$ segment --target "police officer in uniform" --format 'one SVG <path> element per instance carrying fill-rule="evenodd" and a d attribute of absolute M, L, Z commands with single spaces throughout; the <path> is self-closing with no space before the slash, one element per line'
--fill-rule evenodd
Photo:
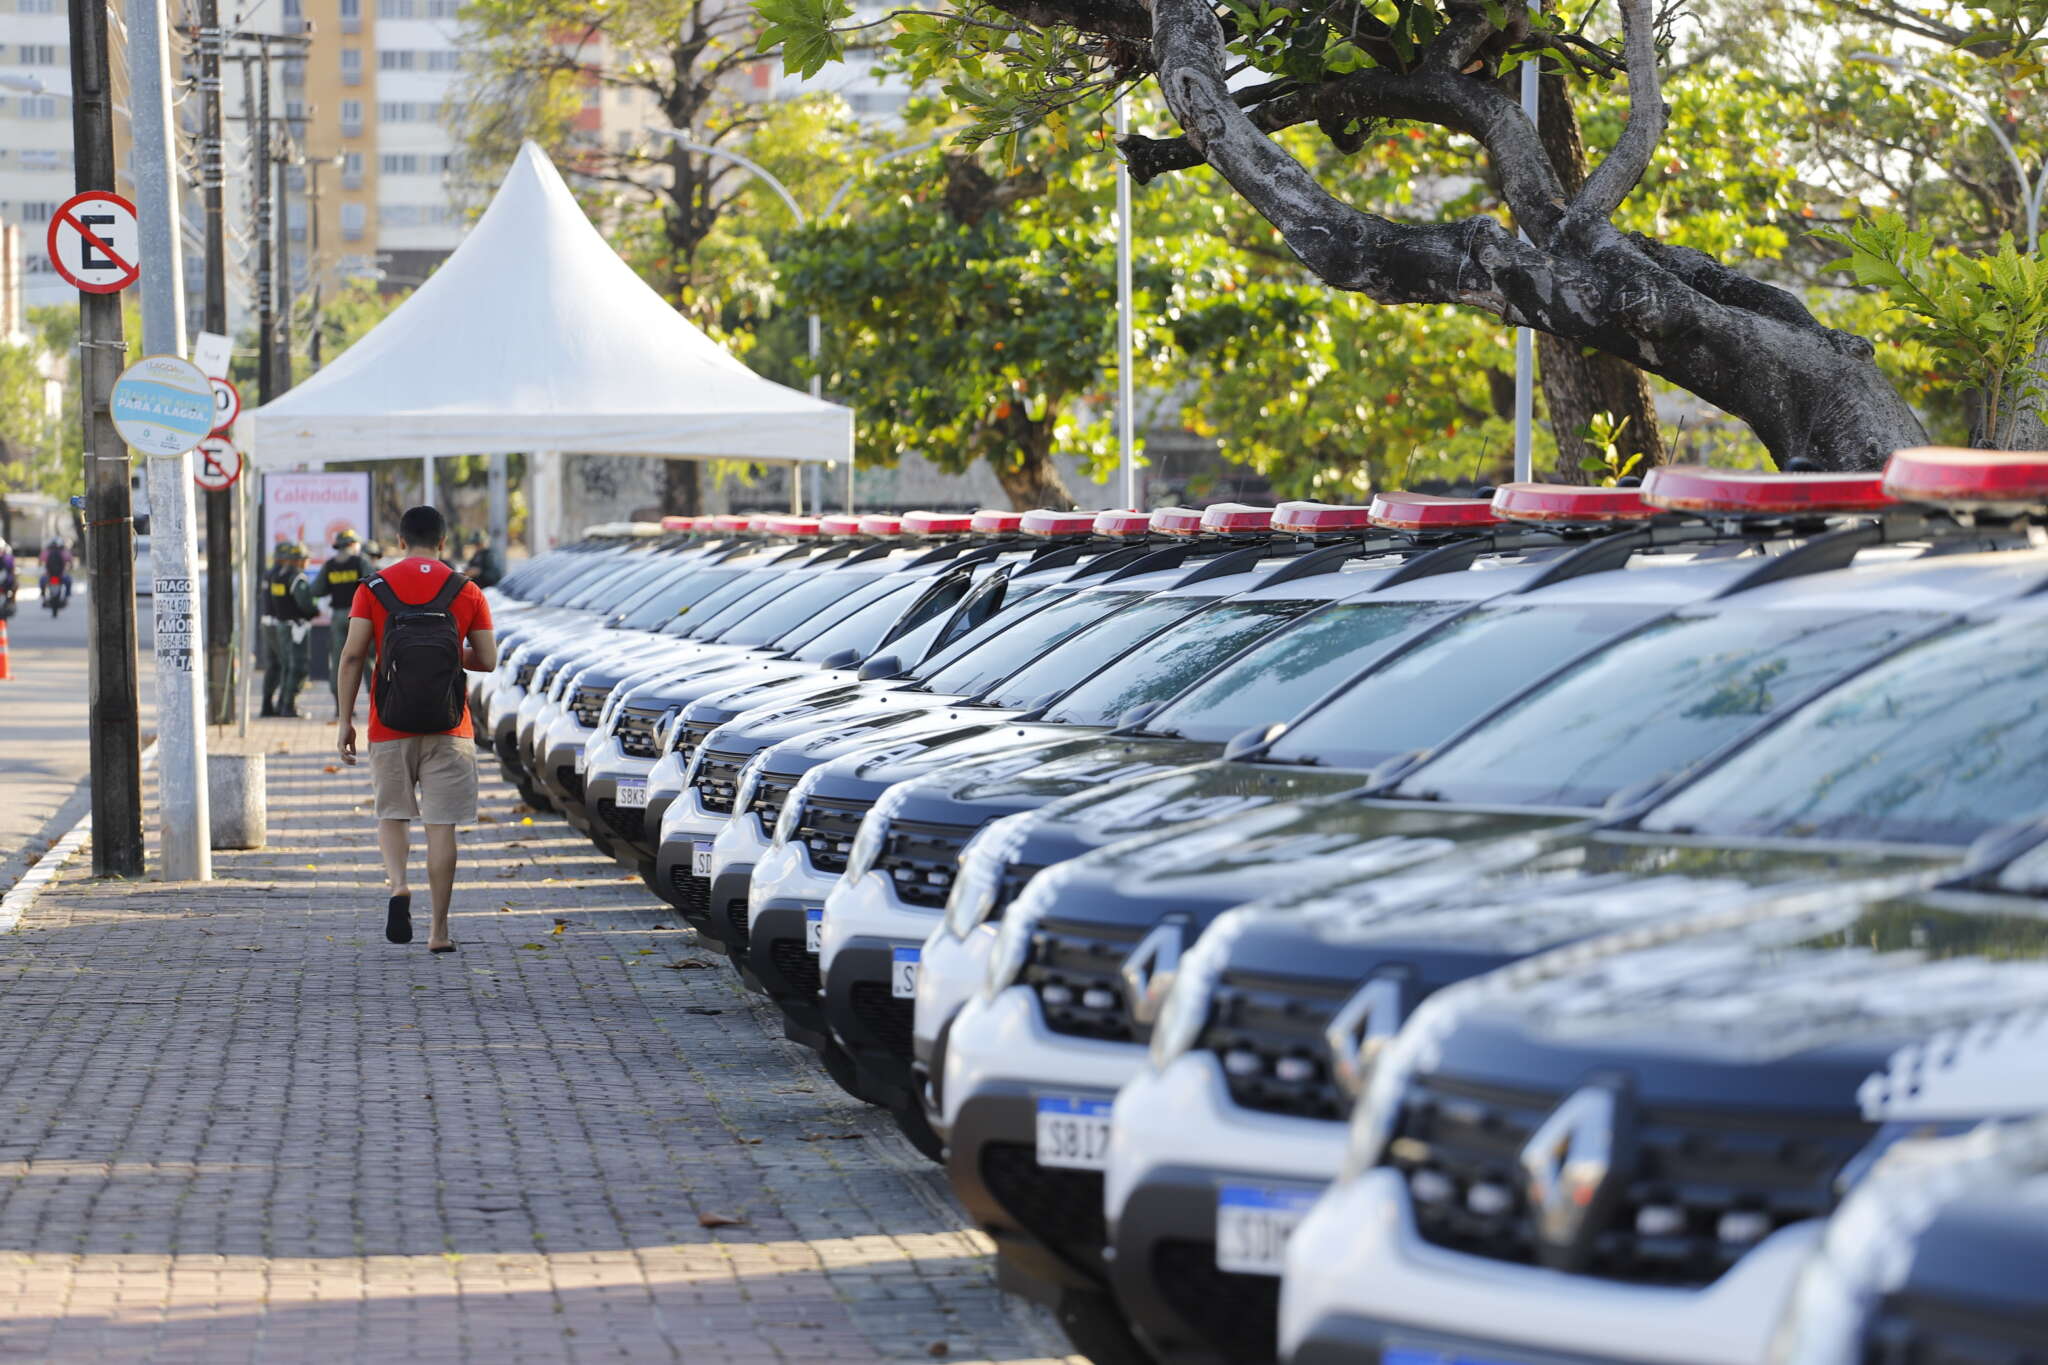
<path fill-rule="evenodd" d="M 495 587 L 502 579 L 504 574 L 502 559 L 491 544 L 488 536 L 481 531 L 473 531 L 464 536 L 464 545 L 472 551 L 463 572 L 481 588 Z"/>
<path fill-rule="evenodd" d="M 326 598 L 331 614 L 329 645 L 329 673 L 330 693 L 334 695 L 338 683 L 339 662 L 347 632 L 347 624 L 356 589 L 373 573 L 373 567 L 361 551 L 361 542 L 356 532 L 345 528 L 332 541 L 332 553 L 315 576 L 312 586 L 313 596 Z"/>
<path fill-rule="evenodd" d="M 304 571 L 307 555 L 303 546 L 284 542 L 275 551 L 274 566 L 265 583 L 265 634 L 267 655 L 261 716 L 299 717 L 296 702 L 310 660 L 309 624 L 317 612 L 317 605 Z"/>

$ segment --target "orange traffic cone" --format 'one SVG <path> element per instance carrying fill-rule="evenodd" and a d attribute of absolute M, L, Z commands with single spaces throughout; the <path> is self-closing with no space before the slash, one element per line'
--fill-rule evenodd
<path fill-rule="evenodd" d="M 6 619 L 0 619 L 0 681 L 10 680 L 11 676 L 8 651 L 9 647 Z"/>

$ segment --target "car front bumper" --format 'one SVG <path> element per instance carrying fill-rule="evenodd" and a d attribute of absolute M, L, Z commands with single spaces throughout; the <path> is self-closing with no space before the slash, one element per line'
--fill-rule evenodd
<path fill-rule="evenodd" d="M 623 753 L 615 736 L 593 738 L 587 745 L 584 781 L 585 813 L 593 829 L 613 840 L 614 855 L 636 867 L 653 861 L 655 845 L 645 806 L 621 806 L 618 797 L 621 781 L 644 782 L 655 761 Z"/>
<path fill-rule="evenodd" d="M 918 974 L 913 1029 L 913 1078 L 925 1107 L 927 1121 L 942 1139 L 946 1136 L 943 1102 L 944 1049 L 953 1021 L 984 983 L 996 935 L 995 925 L 978 925 L 963 941 L 941 925 L 925 941 Z"/>

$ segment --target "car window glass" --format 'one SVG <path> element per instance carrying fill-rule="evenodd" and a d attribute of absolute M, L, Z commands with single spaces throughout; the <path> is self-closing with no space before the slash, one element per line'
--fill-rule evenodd
<path fill-rule="evenodd" d="M 1108 620 L 1100 621 L 1066 639 L 1060 645 L 1008 677 L 982 698 L 991 706 L 1024 707 L 1050 693 L 1063 693 L 1115 660 L 1117 671 L 1123 671 L 1135 646 L 1150 639 L 1157 632 L 1215 603 L 1215 597 L 1159 596 L 1131 606 Z"/>
<path fill-rule="evenodd" d="M 975 696 L 1017 671 L 1077 632 L 1145 595 L 1137 592 L 1083 593 L 1027 616 L 1012 629 L 1001 632 L 920 681 L 925 690 L 944 695 Z"/>
<path fill-rule="evenodd" d="M 1303 599 L 1220 603 L 1149 638 L 1071 690 L 1048 713 L 1048 720 L 1079 725 L 1111 725 L 1130 708 L 1171 697 L 1205 674 L 1317 604 Z"/>
<path fill-rule="evenodd" d="M 1454 618 L 1308 715 L 1269 750 L 1278 761 L 1308 762 L 1365 770 L 1407 752 L 1434 747 L 1559 664 L 1659 614 L 1657 608 L 1611 604 L 1547 605 L 1523 602 L 1483 607 Z"/>
<path fill-rule="evenodd" d="M 1007 596 L 996 613 L 957 639 L 947 643 L 914 671 L 912 677 L 921 680 L 945 668 L 1033 614 L 1073 595 L 1073 589 L 1043 589 L 1022 600 Z"/>
<path fill-rule="evenodd" d="M 708 600 L 692 611 L 697 621 L 686 633 L 688 638 L 707 641 L 718 640 L 728 631 L 746 620 L 765 605 L 775 601 L 804 581 L 793 568 L 759 570 L 752 585 L 745 591 L 727 597 L 722 603 Z"/>
<path fill-rule="evenodd" d="M 629 562 L 623 565 L 613 565 L 608 570 L 593 575 L 582 584 L 566 604 L 577 609 L 590 609 L 605 605 L 637 587 L 638 583 L 653 571 L 654 566 Z"/>
<path fill-rule="evenodd" d="M 764 584 L 770 584 L 780 577 L 782 570 L 757 568 L 737 571 L 734 576 L 686 608 L 675 625 L 674 633 L 701 639 L 702 628 L 734 603 L 760 591 Z"/>
<path fill-rule="evenodd" d="M 1346 679 L 1365 671 L 1405 638 L 1469 607 L 1469 602 L 1340 603 L 1323 608 L 1197 683 L 1144 725 L 1147 732 L 1220 744 L 1249 727 L 1289 719 Z"/>
<path fill-rule="evenodd" d="M 810 618 L 794 627 L 775 642 L 783 650 L 796 651 L 813 642 L 818 636 L 835 627 L 904 585 L 898 580 L 888 575 L 868 576 L 851 592 L 817 612 Z"/>
<path fill-rule="evenodd" d="M 658 632 L 665 635 L 680 635 L 686 632 L 696 618 L 693 614 L 697 604 L 731 585 L 742 576 L 742 571 L 734 569 L 708 569 L 694 576 L 687 592 L 677 601 L 668 623 Z"/>
<path fill-rule="evenodd" d="M 711 591 L 715 584 L 705 582 L 707 573 L 688 573 L 677 575 L 656 587 L 622 610 L 620 623 L 625 629 L 654 630 L 670 621 L 680 611 L 703 594 Z"/>
<path fill-rule="evenodd" d="M 1652 811 L 1643 824 L 1653 830 L 1748 836 L 1833 837 L 1964 844 L 1998 825 L 2048 812 L 2048 623 L 2032 614 L 1944 633 L 1886 661 L 1821 698 Z"/>
<path fill-rule="evenodd" d="M 818 633 L 794 653 L 794 657 L 805 662 L 818 662 L 850 649 L 862 658 L 867 657 L 910 605 L 931 586 L 931 579 L 920 579 L 894 581 L 883 595 L 871 601 L 836 624 Z"/>
<path fill-rule="evenodd" d="M 720 643 L 747 646 L 758 646 L 770 643 L 826 607 L 844 597 L 865 580 L 866 575 L 826 570 L 801 576 L 792 584 L 778 585 L 777 590 L 755 604 L 716 637 Z"/>
<path fill-rule="evenodd" d="M 1659 622 L 1582 662 L 1512 706 L 1403 781 L 1395 794 L 1472 802 L 1597 807 L 1623 787 L 1675 776 L 1805 696 L 1930 628 L 1934 620 L 1924 614 L 1892 612 L 1751 611 L 1737 606 L 1713 614 L 1687 614 Z"/>

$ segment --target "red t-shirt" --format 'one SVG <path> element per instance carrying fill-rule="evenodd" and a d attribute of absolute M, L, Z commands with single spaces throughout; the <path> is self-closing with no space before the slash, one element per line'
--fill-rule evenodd
<path fill-rule="evenodd" d="M 389 565 L 378 572 L 401 602 L 416 606 L 430 601 L 440 592 L 452 570 L 437 560 L 413 557 Z M 474 582 L 469 582 L 456 595 L 450 608 L 461 640 L 466 641 L 473 630 L 494 628 L 487 600 Z M 367 586 L 357 588 L 349 616 L 370 621 L 374 639 L 380 648 L 387 614 L 384 607 Z M 370 690 L 368 740 L 373 743 L 405 738 L 410 733 L 386 728 L 378 717 L 373 686 Z M 463 716 L 457 726 L 443 733 L 461 737 L 473 735 L 465 695 Z"/>

